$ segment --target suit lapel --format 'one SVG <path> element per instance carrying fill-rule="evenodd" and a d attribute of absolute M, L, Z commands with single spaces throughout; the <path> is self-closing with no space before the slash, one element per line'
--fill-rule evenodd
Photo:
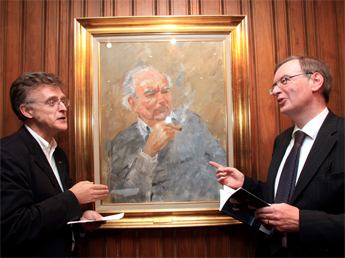
<path fill-rule="evenodd" d="M 54 186 L 60 192 L 61 192 L 61 188 L 60 187 L 53 171 L 45 155 L 36 140 L 25 127 L 24 125 L 20 130 L 21 130 L 22 134 L 24 134 L 23 137 L 27 142 L 27 145 L 31 155 L 34 157 L 35 162 L 48 177 Z"/>
<path fill-rule="evenodd" d="M 66 165 L 68 164 L 65 164 L 64 159 L 62 159 L 58 153 L 58 152 L 57 148 L 54 153 L 54 157 L 55 161 L 58 171 L 62 185 L 64 190 L 67 190 L 68 188 L 68 186 L 66 184 L 66 180 L 64 180 L 64 179 L 66 175 Z"/>
<path fill-rule="evenodd" d="M 303 168 L 292 197 L 290 202 L 293 203 L 310 181 L 326 158 L 333 147 L 337 140 L 336 137 L 332 136 L 337 130 L 337 118 L 330 110 L 329 113 L 320 129 L 320 130 L 317 136 Z"/>

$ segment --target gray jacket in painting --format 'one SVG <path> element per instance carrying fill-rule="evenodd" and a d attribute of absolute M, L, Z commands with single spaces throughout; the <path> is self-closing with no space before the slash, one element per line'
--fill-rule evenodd
<path fill-rule="evenodd" d="M 138 121 L 118 134 L 114 139 L 108 142 L 108 153 L 110 161 L 110 165 L 108 177 L 108 186 L 114 203 L 167 202 L 204 201 L 215 201 L 219 200 L 219 190 L 221 186 L 217 181 L 215 169 L 209 163 L 210 160 L 226 166 L 226 153 L 224 149 L 209 131 L 206 125 L 199 116 L 189 111 L 178 110 L 174 112 L 176 119 L 175 124 L 183 128 L 182 132 L 177 131 L 174 139 L 170 141 L 163 149 L 159 151 L 156 161 L 149 160 L 141 153 L 146 141 L 144 136 L 139 132 Z"/>

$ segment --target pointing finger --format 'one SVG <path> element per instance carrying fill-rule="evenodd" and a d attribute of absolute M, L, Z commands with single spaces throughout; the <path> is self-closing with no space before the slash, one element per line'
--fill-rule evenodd
<path fill-rule="evenodd" d="M 223 166 L 215 162 L 211 161 L 210 160 L 209 164 L 217 168 L 225 168 Z"/>

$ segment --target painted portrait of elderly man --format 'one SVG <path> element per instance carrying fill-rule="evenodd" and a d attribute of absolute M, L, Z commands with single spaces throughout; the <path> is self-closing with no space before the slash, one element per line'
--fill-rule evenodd
<path fill-rule="evenodd" d="M 106 100 L 103 104 L 101 134 L 103 138 L 104 154 L 103 179 L 109 187 L 110 194 L 109 203 L 144 203 L 179 202 L 218 201 L 220 185 L 217 181 L 215 169 L 209 165 L 209 161 L 214 161 L 221 164 L 227 165 L 226 143 L 225 92 L 223 71 L 216 71 L 207 65 L 198 72 L 194 71 L 200 64 L 193 66 L 193 62 L 175 62 L 175 69 L 168 69 L 172 64 L 167 65 L 162 61 L 155 61 L 151 56 L 160 56 L 154 51 L 170 51 L 170 56 L 174 57 L 171 52 L 180 50 L 175 46 L 164 44 L 146 43 L 145 49 L 150 49 L 150 59 L 140 55 L 135 57 L 136 63 L 117 79 L 115 92 L 105 91 L 100 98 L 109 99 L 114 95 L 112 104 Z M 208 44 L 205 51 L 212 53 L 210 64 L 217 63 L 217 69 L 222 68 L 222 46 L 217 47 L 217 42 Z M 187 69 L 191 69 L 190 75 L 195 78 L 195 74 L 204 76 L 206 82 L 210 85 L 201 85 L 195 84 L 187 79 L 188 73 Z M 193 51 L 198 45 L 191 46 L 184 41 L 184 51 Z M 124 53 L 127 45 L 121 45 Z M 117 129 L 111 131 L 112 126 Z M 110 50 L 104 49 L 104 53 Z"/>

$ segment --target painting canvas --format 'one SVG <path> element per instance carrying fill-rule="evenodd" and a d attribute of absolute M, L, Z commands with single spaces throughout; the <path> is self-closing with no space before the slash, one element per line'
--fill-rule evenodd
<path fill-rule="evenodd" d="M 226 152 L 225 160 L 217 160 L 222 164 L 236 167 L 243 171 L 251 171 L 251 145 L 250 128 L 248 34 L 246 16 L 171 16 L 79 18 L 75 19 L 75 47 L 74 51 L 75 69 L 75 134 L 76 180 L 115 185 L 106 199 L 94 203 L 92 208 L 103 215 L 125 212 L 124 219 L 106 223 L 102 228 L 185 227 L 229 225 L 240 222 L 220 212 L 218 197 L 212 196 L 212 186 L 208 187 L 208 183 L 215 183 L 215 167 L 210 171 L 206 159 L 213 159 L 216 152 L 220 158 Z M 153 163 L 132 162 L 140 144 L 139 156 Z M 156 133 L 158 129 L 167 131 L 161 145 Z M 123 86 L 133 85 L 129 82 L 135 82 L 134 86 L 123 92 Z M 182 131 L 172 129 L 173 125 L 181 127 Z M 157 109 L 153 108 L 155 103 L 163 104 Z M 148 184 L 157 187 L 151 191 Z M 147 169 L 137 169 L 140 164 Z M 124 144 L 120 149 L 116 144 Z M 150 120 L 150 114 L 156 116 Z"/>
<path fill-rule="evenodd" d="M 97 150 L 95 169 L 99 169 L 101 183 L 108 185 L 110 193 L 103 203 L 110 204 L 212 202 L 219 201 L 219 190 L 220 186 L 217 182 L 215 168 L 207 163 L 212 160 L 226 166 L 229 161 L 226 149 L 233 144 L 228 140 L 229 112 L 227 93 L 229 79 L 225 57 L 228 53 L 224 43 L 227 37 L 223 35 L 205 36 L 167 36 L 100 37 L 93 40 L 97 55 L 95 66 L 98 75 L 94 79 L 97 83 L 93 96 L 95 105 L 94 110 L 97 114 L 95 122 L 99 137 L 96 142 Z M 182 131 L 167 128 L 168 123 L 178 125 Z M 160 140 L 168 130 L 171 135 L 169 140 Z M 155 149 L 153 157 L 144 152 L 148 149 Z M 127 87 L 131 88 L 132 92 L 128 93 Z M 132 102 L 128 103 L 130 95 Z"/>

